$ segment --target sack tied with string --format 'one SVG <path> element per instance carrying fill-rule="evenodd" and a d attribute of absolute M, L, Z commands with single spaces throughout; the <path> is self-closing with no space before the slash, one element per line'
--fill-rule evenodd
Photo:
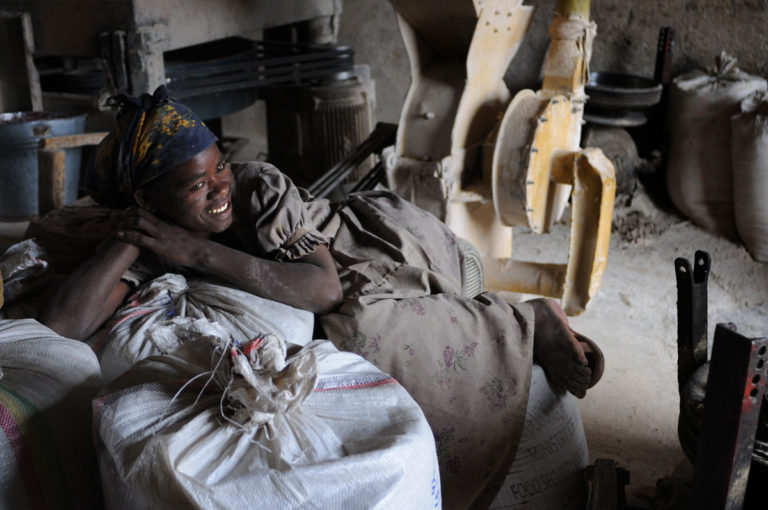
<path fill-rule="evenodd" d="M 208 509 L 343 508 L 348 509 L 439 508 L 441 504 L 438 466 L 433 436 L 419 406 L 398 383 L 357 355 L 338 351 L 328 341 L 312 341 L 293 355 L 287 355 L 286 343 L 270 332 L 242 342 L 229 328 L 204 319 L 178 318 L 161 333 L 194 329 L 198 337 L 185 341 L 168 354 L 144 359 L 110 384 L 93 404 L 98 453 L 107 509 L 203 508 Z"/>
<path fill-rule="evenodd" d="M 297 345 L 304 345 L 312 339 L 314 316 L 310 311 L 302 310 L 243 291 L 217 281 L 187 278 L 179 274 L 168 273 L 142 285 L 113 316 L 104 328 L 89 341 L 99 358 L 105 383 L 109 382 L 133 366 L 136 362 L 149 356 L 168 353 L 189 338 L 198 336 L 198 332 L 180 330 L 174 335 L 149 334 L 154 330 L 177 319 L 190 319 L 201 318 L 216 322 L 232 331 L 238 339 L 252 339 L 255 335 L 265 332 L 272 333 Z"/>

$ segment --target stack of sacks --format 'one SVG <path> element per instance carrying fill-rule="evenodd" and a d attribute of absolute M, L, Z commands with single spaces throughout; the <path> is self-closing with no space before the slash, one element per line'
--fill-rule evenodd
<path fill-rule="evenodd" d="M 133 366 L 136 362 L 149 356 L 169 353 L 197 332 L 180 330 L 177 336 L 165 337 L 151 334 L 153 330 L 176 319 L 205 319 L 216 322 L 229 330 L 236 338 L 249 340 L 259 333 L 269 332 L 302 346 L 312 339 L 314 315 L 310 312 L 256 296 L 227 285 L 196 279 L 187 281 L 184 276 L 169 273 L 141 286 L 135 294 L 130 296 L 126 305 L 118 309 L 104 329 L 92 337 L 89 341 L 100 360 L 104 381 L 108 383 Z"/>
<path fill-rule="evenodd" d="M 146 332 L 146 340 L 160 346 L 175 336 L 187 339 L 165 355 L 146 358 L 108 385 L 93 405 L 95 432 L 106 505 L 109 509 L 201 508 L 212 509 L 342 508 L 346 509 L 439 508 L 441 504 L 438 466 L 433 436 L 419 406 L 398 383 L 357 355 L 337 351 L 328 341 L 312 341 L 288 357 L 286 341 L 272 331 L 245 338 L 231 328 L 208 320 L 178 317 Z"/>
<path fill-rule="evenodd" d="M 736 66 L 736 59 L 723 52 L 716 61 L 716 66 L 706 71 L 698 70 L 676 77 L 671 84 L 668 109 L 669 125 L 669 151 L 667 161 L 666 182 L 670 197 L 675 206 L 691 220 L 708 230 L 732 239 L 738 238 L 734 214 L 734 183 L 731 162 L 731 117 L 739 111 L 741 101 L 755 91 L 765 91 L 768 86 L 765 79 L 745 73 Z"/>
<path fill-rule="evenodd" d="M 91 425 L 91 402 L 101 386 L 100 370 L 96 357 L 89 347 L 81 342 L 64 338 L 31 319 L 19 320 L 0 320 L 0 462 L 0 508 L 17 510 L 31 508 L 101 508 L 101 498 L 96 459 L 93 447 Z"/>

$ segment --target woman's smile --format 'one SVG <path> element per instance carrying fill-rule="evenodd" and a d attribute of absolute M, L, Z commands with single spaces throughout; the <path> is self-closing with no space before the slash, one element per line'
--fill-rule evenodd
<path fill-rule="evenodd" d="M 230 226 L 233 216 L 232 193 L 234 179 L 229 166 L 223 159 L 220 151 L 215 144 L 187 161 L 169 170 L 162 179 L 146 187 L 145 191 L 139 190 L 139 197 L 162 217 L 180 225 L 193 232 L 212 233 L 222 232 Z"/>
<path fill-rule="evenodd" d="M 230 202 L 228 201 L 221 206 L 217 208 L 206 211 L 210 214 L 217 215 L 218 215 L 222 214 L 228 211 L 230 207 Z"/>

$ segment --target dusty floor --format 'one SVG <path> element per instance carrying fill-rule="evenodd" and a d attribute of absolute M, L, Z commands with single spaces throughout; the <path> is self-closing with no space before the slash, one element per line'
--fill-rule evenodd
<path fill-rule="evenodd" d="M 617 203 L 608 264 L 600 292 L 583 315 L 571 319 L 572 327 L 599 342 L 606 358 L 606 369 L 602 381 L 579 403 L 591 458 L 611 458 L 630 472 L 630 483 L 627 489 L 628 503 L 640 506 L 646 506 L 654 497 L 656 480 L 689 467 L 677 439 L 678 396 L 677 387 L 677 335 L 676 284 L 673 262 L 678 256 L 693 260 L 695 250 L 708 251 L 713 259 L 708 287 L 708 323 L 710 344 L 717 322 L 736 323 L 739 332 L 750 337 L 768 337 L 768 264 L 756 263 L 741 245 L 710 234 L 683 218 L 656 208 L 642 187 L 634 194 L 631 205 Z M 551 234 L 539 236 L 515 231 L 514 258 L 544 260 L 546 253 L 565 253 L 568 232 L 567 225 L 559 224 Z"/>

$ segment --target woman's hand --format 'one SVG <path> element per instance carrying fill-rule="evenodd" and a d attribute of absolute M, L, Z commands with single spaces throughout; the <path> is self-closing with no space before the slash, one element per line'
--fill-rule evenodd
<path fill-rule="evenodd" d="M 132 207 L 127 209 L 120 223 L 116 234 L 118 239 L 149 250 L 169 262 L 188 267 L 197 265 L 197 256 L 205 239 L 183 227 L 164 221 L 143 208 Z"/>

